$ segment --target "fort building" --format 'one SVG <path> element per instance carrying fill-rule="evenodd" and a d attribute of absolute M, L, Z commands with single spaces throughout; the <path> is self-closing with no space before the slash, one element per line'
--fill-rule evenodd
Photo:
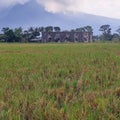
<path fill-rule="evenodd" d="M 92 42 L 93 40 L 92 39 L 93 33 L 91 32 L 72 32 L 74 31 L 70 32 L 66 31 L 68 32 L 42 32 L 40 36 L 40 37 L 33 39 L 35 41 L 39 41 L 43 43 L 52 42 Z"/>

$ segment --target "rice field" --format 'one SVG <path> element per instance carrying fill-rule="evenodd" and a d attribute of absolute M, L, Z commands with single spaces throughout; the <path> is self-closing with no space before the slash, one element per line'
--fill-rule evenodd
<path fill-rule="evenodd" d="M 120 120 L 120 43 L 101 43 L 79 44 L 2 44 L 1 42 L 0 47 L 0 120 Z"/>

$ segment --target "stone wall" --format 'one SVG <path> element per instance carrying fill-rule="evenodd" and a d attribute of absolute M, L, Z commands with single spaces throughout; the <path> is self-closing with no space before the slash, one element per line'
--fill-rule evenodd
<path fill-rule="evenodd" d="M 42 35 L 42 42 L 92 42 L 92 33 L 88 32 L 43 32 Z"/>

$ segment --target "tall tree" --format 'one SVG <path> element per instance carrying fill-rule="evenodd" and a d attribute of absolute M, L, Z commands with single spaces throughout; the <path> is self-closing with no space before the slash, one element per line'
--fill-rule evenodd
<path fill-rule="evenodd" d="M 7 36 L 3 34 L 0 34 L 0 43 L 2 41 L 3 42 L 7 42 L 6 39 L 7 41 Z"/>
<path fill-rule="evenodd" d="M 120 36 L 120 26 L 116 31 Z"/>
<path fill-rule="evenodd" d="M 6 34 L 6 41 L 9 42 L 15 42 L 15 35 L 13 30 L 8 28 L 7 26 L 7 28 L 3 28 L 2 30 L 4 34 L 5 36 Z"/>
<path fill-rule="evenodd" d="M 54 31 L 56 32 L 60 32 L 61 31 L 60 27 L 56 26 L 55 28 L 54 26 Z"/>
<path fill-rule="evenodd" d="M 32 28 L 31 26 L 28 30 L 29 33 L 32 33 L 34 30 L 33 26 Z"/>
<path fill-rule="evenodd" d="M 17 28 L 15 28 L 14 31 L 15 38 L 15 42 L 21 42 L 22 41 L 23 33 L 23 32 L 21 27 Z"/>
<path fill-rule="evenodd" d="M 30 35 L 28 30 L 25 30 L 23 33 L 23 37 L 21 42 L 29 42 Z"/>
<path fill-rule="evenodd" d="M 103 40 L 112 40 L 111 29 L 110 25 L 102 25 L 99 30 L 100 31 L 102 32 Z"/>
<path fill-rule="evenodd" d="M 116 33 L 115 32 L 112 36 L 112 40 L 115 41 L 119 41 L 120 39 L 120 35 Z"/>
<path fill-rule="evenodd" d="M 45 29 L 46 32 L 53 32 L 53 26 L 47 26 Z"/>
<path fill-rule="evenodd" d="M 39 32 L 45 32 L 45 28 L 43 27 L 39 27 Z"/>
<path fill-rule="evenodd" d="M 116 31 L 118 34 L 118 40 L 120 40 L 120 26 Z"/>
<path fill-rule="evenodd" d="M 29 35 L 29 39 L 32 39 L 37 38 L 35 37 L 40 35 L 40 28 L 36 27 L 37 28 L 30 27 L 28 30 L 27 36 L 28 35 Z"/>
<path fill-rule="evenodd" d="M 93 30 L 92 26 L 85 26 L 84 28 L 85 32 L 93 32 Z"/>

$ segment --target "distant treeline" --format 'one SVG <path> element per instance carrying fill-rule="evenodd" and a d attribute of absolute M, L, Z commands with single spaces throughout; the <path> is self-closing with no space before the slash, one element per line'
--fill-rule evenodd
<path fill-rule="evenodd" d="M 24 31 L 21 27 L 13 29 L 12 29 L 8 27 L 2 28 L 0 36 L 0 42 L 31 42 L 31 39 L 40 39 L 41 35 L 39 34 L 42 32 L 61 32 L 61 28 L 57 26 L 56 27 L 50 26 L 46 26 L 48 27 L 30 27 L 29 29 L 25 30 Z M 114 32 L 112 35 L 111 30 L 112 30 L 110 25 L 102 25 L 101 27 L 100 25 L 99 32 L 100 30 L 102 34 L 100 35 L 94 36 L 93 34 L 93 40 L 95 41 L 99 40 L 108 41 L 116 40 L 114 41 L 120 41 L 120 28 L 117 29 L 115 34 Z M 67 32 L 71 31 L 76 32 L 93 32 L 93 30 L 92 26 L 83 26 L 85 27 L 80 27 L 75 29 L 67 30 L 65 31 Z"/>

